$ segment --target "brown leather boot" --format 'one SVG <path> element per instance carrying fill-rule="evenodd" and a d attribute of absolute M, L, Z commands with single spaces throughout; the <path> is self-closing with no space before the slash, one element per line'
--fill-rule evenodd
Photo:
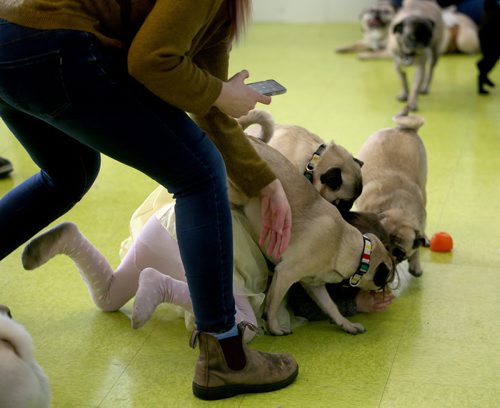
<path fill-rule="evenodd" d="M 274 354 L 257 351 L 246 347 L 242 339 L 243 331 L 248 327 L 256 329 L 251 323 L 243 322 L 238 325 L 239 335 L 230 339 L 218 340 L 212 335 L 206 332 L 194 331 L 190 342 L 191 347 L 195 348 L 197 339 L 200 347 L 200 354 L 196 364 L 192 387 L 194 395 L 201 399 L 208 400 L 215 400 L 229 397 L 244 393 L 268 392 L 284 388 L 294 381 L 298 373 L 298 365 L 292 356 L 285 354 Z"/>

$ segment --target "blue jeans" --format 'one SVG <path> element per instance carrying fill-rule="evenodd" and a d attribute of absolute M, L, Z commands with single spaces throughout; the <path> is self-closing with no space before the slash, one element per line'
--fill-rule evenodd
<path fill-rule="evenodd" d="M 204 331 L 220 332 L 233 327 L 235 310 L 232 288 L 233 259 L 231 218 L 227 192 L 226 172 L 222 156 L 204 132 L 182 111 L 161 100 L 128 75 L 125 52 L 104 47 L 92 34 L 71 30 L 34 30 L 0 20 L 0 116 L 39 167 L 40 172 L 16 187 L 0 199 L 0 260 L 75 205 L 91 187 L 100 170 L 100 152 L 140 171 L 168 189 L 175 196 L 178 241 L 192 299 L 197 328 Z M 127 180 L 116 180 L 126 185 Z"/>

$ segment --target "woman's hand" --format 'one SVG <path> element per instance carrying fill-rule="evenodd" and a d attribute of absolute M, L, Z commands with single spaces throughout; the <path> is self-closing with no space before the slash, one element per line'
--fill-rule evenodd
<path fill-rule="evenodd" d="M 254 108 L 257 102 L 258 102 L 268 105 L 272 102 L 270 96 L 263 95 L 243 83 L 249 76 L 248 71 L 243 70 L 231 78 L 227 82 L 223 82 L 223 86 L 220 94 L 214 104 L 218 109 L 230 116 L 236 118 L 245 115 Z"/>
<path fill-rule="evenodd" d="M 292 223 L 291 216 L 291 211 L 289 203 L 280 181 L 276 179 L 260 191 L 261 204 L 261 210 L 262 228 L 258 244 L 263 245 L 268 242 L 267 254 L 279 259 L 287 247 L 291 236 L 291 227 Z"/>
<path fill-rule="evenodd" d="M 395 297 L 390 290 L 386 289 L 386 292 L 365 291 L 361 290 L 356 296 L 356 304 L 358 312 L 381 312 L 385 310 L 392 302 Z"/>

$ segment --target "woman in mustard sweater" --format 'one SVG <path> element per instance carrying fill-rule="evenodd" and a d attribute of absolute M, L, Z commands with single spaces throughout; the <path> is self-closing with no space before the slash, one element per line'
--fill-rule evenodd
<path fill-rule="evenodd" d="M 242 344 L 242 326 L 236 326 L 232 279 L 233 258 L 230 208 L 227 196 L 227 176 L 249 195 L 261 197 L 263 220 L 262 240 L 270 237 L 278 258 L 286 247 L 290 236 L 291 212 L 281 184 L 264 161 L 256 153 L 233 118 L 247 113 L 258 102 L 269 104 L 271 98 L 258 94 L 243 83 L 249 74 L 244 70 L 228 80 L 229 50 L 244 26 L 250 5 L 248 0 L 1 0 L 0 5 L 0 116 L 40 168 L 40 172 L 13 189 L 0 200 L 0 260 L 75 205 L 90 188 L 99 171 L 101 153 L 141 171 L 168 189 L 176 198 L 177 237 L 192 300 L 196 326 L 192 343 L 200 342 L 200 356 L 195 368 L 192 391 L 202 399 L 219 399 L 245 392 L 261 392 L 281 388 L 293 382 L 298 372 L 297 363 L 290 355 L 259 353 Z"/>

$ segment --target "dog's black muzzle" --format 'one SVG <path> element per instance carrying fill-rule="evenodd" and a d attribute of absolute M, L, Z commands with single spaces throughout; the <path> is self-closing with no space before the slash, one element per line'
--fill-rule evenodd
<path fill-rule="evenodd" d="M 338 209 L 341 214 L 345 214 L 349 212 L 351 209 L 354 203 L 354 201 L 352 200 L 338 200 L 336 204 L 334 203 Z"/>

